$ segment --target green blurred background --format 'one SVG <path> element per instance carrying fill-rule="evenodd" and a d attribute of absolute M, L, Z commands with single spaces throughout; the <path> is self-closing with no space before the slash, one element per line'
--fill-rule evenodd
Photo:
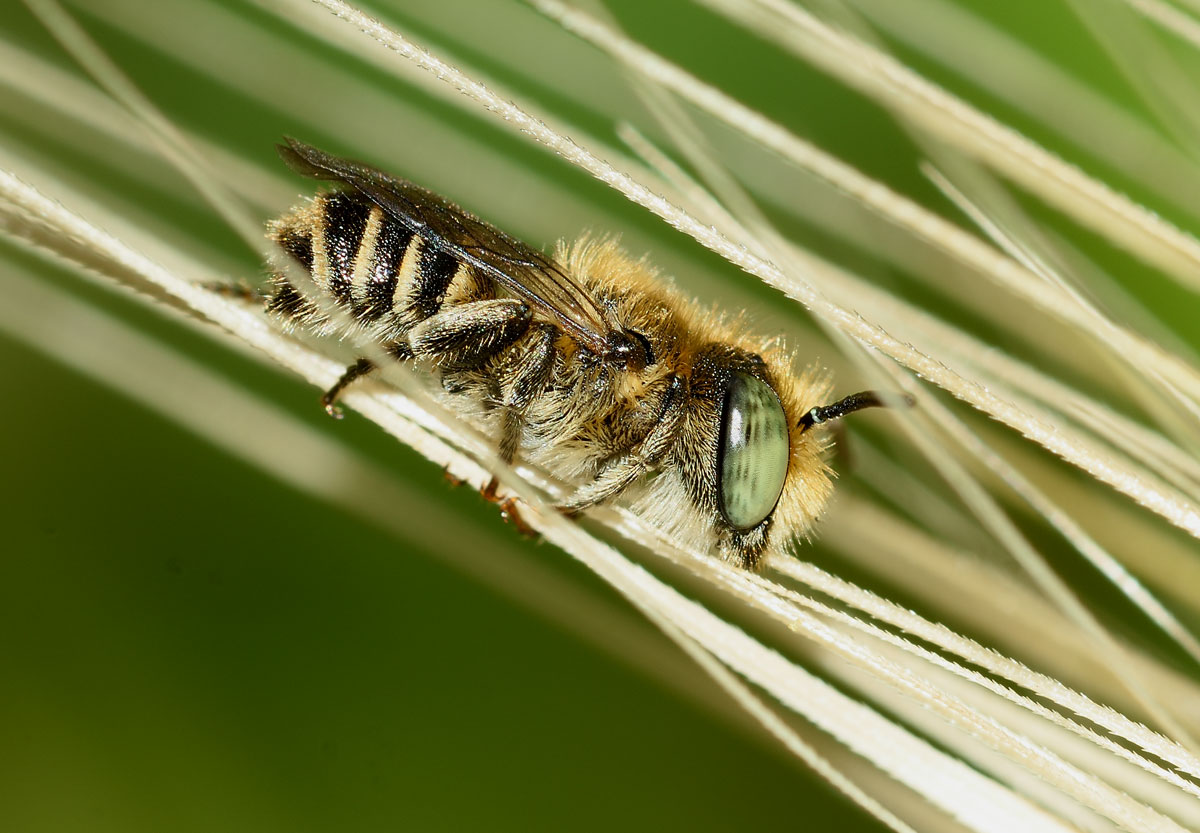
<path fill-rule="evenodd" d="M 204 367 L 396 475 L 403 496 L 393 509 L 408 538 L 364 524 L 350 508 L 300 492 L 153 409 L 21 340 L 0 335 L 6 397 L 0 416 L 0 514 L 5 532 L 0 572 L 0 831 L 585 830 L 876 829 L 876 825 L 736 716 L 717 689 L 599 583 L 547 545 L 524 542 L 470 491 L 451 489 L 438 470 L 354 415 L 336 425 L 319 412 L 315 391 L 105 288 L 0 241 L 4 272 L 34 276 Z M 351 151 L 337 123 L 325 132 L 246 91 L 265 79 L 250 77 L 242 89 L 177 59 L 173 40 L 212 36 L 181 21 L 227 14 L 311 56 L 313 74 L 326 63 L 411 105 L 539 178 L 579 195 L 669 264 L 690 259 L 726 276 L 729 269 L 601 186 L 483 118 L 464 113 L 234 0 L 201 4 L 144 0 L 146 16 L 182 22 L 153 45 L 115 24 L 105 0 L 68 6 L 158 107 L 184 128 L 274 170 L 272 143 L 288 133 L 335 151 Z M 933 204 L 934 193 L 915 168 L 913 146 L 878 109 L 786 55 L 685 2 L 609 2 L 631 34 L 867 171 Z M 204 250 L 221 251 L 240 275 L 258 275 L 257 257 L 180 181 L 168 188 L 129 174 L 145 160 L 119 160 L 104 141 L 73 135 L 30 100 L 4 90 L 0 143 L 101 195 L 152 229 L 174 227 Z M 450 56 L 459 56 L 584 130 L 613 141 L 611 119 L 583 88 L 571 99 L 528 72 L 503 48 L 508 25 L 541 25 L 556 55 L 595 54 L 520 7 L 496 0 L 456 3 L 466 36 L 441 4 L 397 1 L 367 5 Z M 1066 8 L 1043 0 L 961 3 L 1031 45 L 1132 111 L 1142 106 Z M 572 629 L 551 603 L 532 606 L 448 564 L 446 555 L 486 556 L 491 549 L 504 568 L 549 575 L 606 612 Z M 1140 198 L 1136 172 L 1107 170 L 1020 112 L 975 89 L 958 74 L 891 44 L 914 65 Z M 73 73 L 76 69 L 17 0 L 2 0 L 0 35 Z M 809 227 L 787 231 L 900 291 L 920 291 L 888 266 Z M 415 179 L 425 164 L 441 164 L 435 179 L 475 176 L 466 161 L 431 158 L 428 145 L 407 157 L 405 127 L 383 112 L 371 114 Z M 1194 318 L 1170 286 L 1120 259 L 1127 280 L 1158 310 L 1175 310 L 1181 330 Z M 232 41 L 206 43 L 214 62 L 246 60 Z M 148 386 L 173 384 L 130 356 L 129 374 Z M 539 244 L 581 227 L 570 214 L 534 238 Z M 339 89 L 307 89 L 316 120 Z M 265 64 L 272 86 L 300 76 L 294 67 Z M 211 431 L 262 430 L 222 418 L 218 402 Z M 121 18 L 135 17 L 137 3 L 121 0 Z"/>

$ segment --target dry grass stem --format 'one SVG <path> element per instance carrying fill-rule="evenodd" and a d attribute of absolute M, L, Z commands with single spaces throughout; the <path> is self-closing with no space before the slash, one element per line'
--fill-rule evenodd
<path fill-rule="evenodd" d="M 1161 269 L 1194 291 L 1200 287 L 1200 243 L 1170 223 L 1069 164 L 924 79 L 885 54 L 827 26 L 801 8 L 776 0 L 758 0 L 748 7 L 730 0 L 697 0 L 705 5 L 811 62 L 975 159 L 979 159 L 1093 230 Z"/>
<path fill-rule="evenodd" d="M 721 659 L 795 709 L 799 703 L 811 703 L 813 691 L 822 691 L 824 704 L 833 692 L 797 669 L 768 671 L 755 663 L 770 660 L 771 667 L 783 660 L 743 635 L 621 558 L 615 551 L 596 542 L 576 526 L 537 511 L 529 518 L 549 540 L 571 552 L 628 595 L 640 608 L 655 610 L 654 601 L 666 602 L 673 622 L 690 621 L 697 627 L 686 631 Z M 1045 750 L 1030 750 L 1024 741 L 956 700 L 949 699 L 898 666 L 871 655 L 791 605 L 780 606 L 780 595 L 772 590 L 764 597 L 745 576 L 722 565 L 711 565 L 722 577 L 722 584 L 770 611 L 780 611 L 804 633 L 922 699 L 993 746 L 1031 764 L 1058 785 L 1104 813 L 1138 822 L 1136 829 L 1160 829 L 1145 823 L 1158 816 L 1132 800 L 1122 799 L 1098 781 L 1083 774 Z M 338 373 L 339 366 L 291 342 L 264 324 L 260 317 L 165 270 L 6 175 L 0 176 L 0 190 L 13 215 L 38 217 L 39 222 L 52 224 L 72 240 L 85 242 L 108 261 L 135 272 L 221 326 L 317 384 L 327 386 Z M 347 402 L 425 455 L 475 485 L 482 485 L 488 473 L 413 422 L 415 405 L 397 395 L 351 391 Z M 805 711 L 807 717 L 828 729 L 861 753 L 871 748 L 871 758 L 881 765 L 891 756 L 876 748 L 876 733 L 868 741 L 860 736 L 864 722 L 828 724 L 830 717 Z M 946 796 L 934 797 L 928 783 L 922 791 L 936 803 L 947 802 Z M 737 650 L 720 651 L 716 646 L 732 639 Z M 436 425 L 436 418 L 425 414 L 419 422 Z M 911 784 L 918 776 L 909 774 L 900 779 Z M 533 506 L 539 503 L 535 495 L 524 495 Z M 899 777 L 899 767 L 886 766 Z M 1001 817 L 1012 819 L 1012 809 Z M 688 615 L 680 616 L 679 604 Z"/>

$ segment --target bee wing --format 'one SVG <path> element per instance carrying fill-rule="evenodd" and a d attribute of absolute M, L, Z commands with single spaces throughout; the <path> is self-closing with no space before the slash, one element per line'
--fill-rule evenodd
<path fill-rule="evenodd" d="M 608 355 L 619 328 L 586 291 L 549 257 L 474 216 L 437 194 L 364 164 L 331 155 L 286 136 L 287 145 L 277 145 L 281 157 L 294 171 L 310 178 L 339 181 L 358 190 L 415 233 L 430 240 L 496 280 L 500 285 L 559 323 L 567 333 L 596 355 Z"/>

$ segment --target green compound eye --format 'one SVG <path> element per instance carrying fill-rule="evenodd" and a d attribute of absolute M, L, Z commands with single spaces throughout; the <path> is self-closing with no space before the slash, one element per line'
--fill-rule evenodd
<path fill-rule="evenodd" d="M 783 489 L 790 457 L 789 435 L 786 417 L 777 394 L 763 381 L 743 373 L 734 373 L 726 395 L 723 409 L 718 466 L 718 488 L 721 511 L 727 521 L 739 531 L 756 527 L 774 510 Z"/>

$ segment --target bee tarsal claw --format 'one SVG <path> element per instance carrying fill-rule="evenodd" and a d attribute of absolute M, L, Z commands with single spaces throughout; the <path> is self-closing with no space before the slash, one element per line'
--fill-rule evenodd
<path fill-rule="evenodd" d="M 537 536 L 538 532 L 526 522 L 518 510 L 518 499 L 512 495 L 502 498 L 498 495 L 499 483 L 498 478 L 492 477 L 487 484 L 480 489 L 480 495 L 487 501 L 495 504 L 499 507 L 501 516 L 504 521 L 513 525 L 522 536 L 532 538 Z"/>
<path fill-rule="evenodd" d="M 519 511 L 517 499 L 513 497 L 508 497 L 499 502 L 501 516 L 505 522 L 511 523 L 524 538 L 534 538 L 538 535 L 537 531 L 526 522 Z"/>

